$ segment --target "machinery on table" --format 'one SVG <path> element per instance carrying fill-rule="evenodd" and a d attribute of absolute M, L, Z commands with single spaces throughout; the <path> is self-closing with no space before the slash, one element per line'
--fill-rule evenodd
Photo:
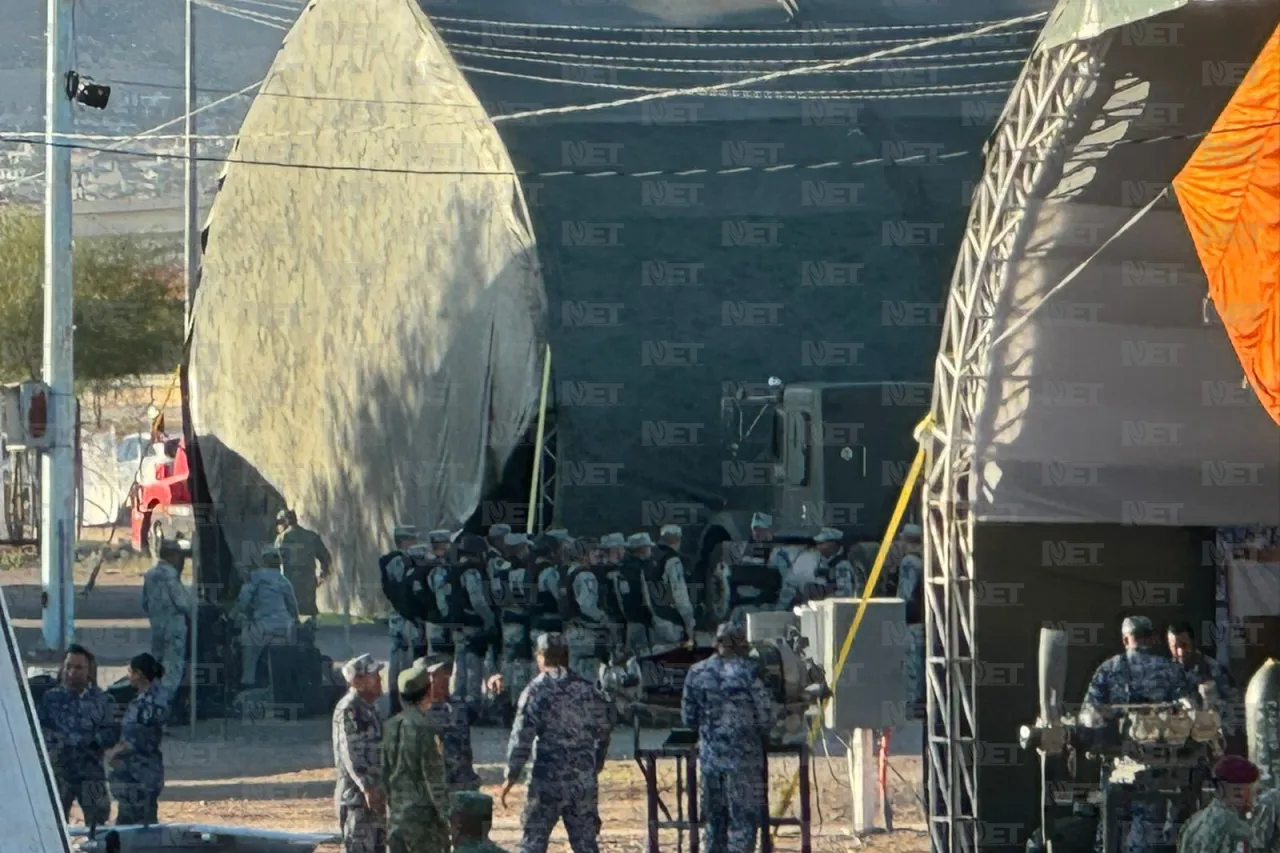
<path fill-rule="evenodd" d="M 1066 675 L 1066 633 L 1044 629 L 1041 633 L 1039 666 L 1040 716 L 1034 725 L 1020 728 L 1021 748 L 1038 751 L 1041 762 L 1042 805 L 1041 828 L 1028 842 L 1028 853 L 1068 853 L 1093 851 L 1098 822 L 1102 823 L 1103 853 L 1117 853 L 1123 843 L 1121 809 L 1128 804 L 1146 802 L 1168 804 L 1176 825 L 1199 809 L 1213 763 L 1223 750 L 1221 721 L 1209 695 L 1202 696 L 1203 708 L 1188 700 L 1174 704 L 1113 705 L 1075 717 L 1063 716 L 1061 707 Z M 1099 763 L 1109 784 L 1102 786 L 1084 780 L 1084 761 Z M 1175 839 L 1166 844 L 1148 844 L 1149 853 L 1172 853 Z"/>
<path fill-rule="evenodd" d="M 683 851 L 687 835 L 689 853 L 699 853 L 699 831 L 697 773 L 697 733 L 680 727 L 683 685 L 691 666 L 714 655 L 713 649 L 679 647 L 670 651 L 634 658 L 624 664 L 602 668 L 601 686 L 622 713 L 632 715 L 635 722 L 634 755 L 646 781 L 649 853 L 660 853 L 660 830 L 677 831 L 677 850 Z M 782 712 L 765 746 L 766 758 L 763 778 L 768 779 L 769 757 L 780 754 L 796 755 L 800 764 L 799 818 L 771 818 L 765 802 L 762 852 L 772 853 L 772 827 L 799 826 L 803 853 L 810 852 L 807 731 L 811 717 L 828 692 L 822 670 L 806 656 L 807 640 L 793 627 L 782 636 L 751 641 L 750 659 L 757 663 L 759 676 Z M 659 793 L 657 764 L 664 759 L 676 762 L 676 785 L 674 813 Z M 654 750 L 640 747 L 640 721 L 643 716 L 655 726 L 673 727 L 663 744 Z"/>

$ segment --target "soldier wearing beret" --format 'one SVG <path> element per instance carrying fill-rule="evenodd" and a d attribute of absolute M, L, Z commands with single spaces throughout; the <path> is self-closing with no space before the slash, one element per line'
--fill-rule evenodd
<path fill-rule="evenodd" d="M 483 792 L 454 792 L 452 799 L 453 807 L 451 820 L 453 835 L 453 853 L 508 853 L 493 842 L 488 837 L 492 822 L 493 798 Z"/>
<path fill-rule="evenodd" d="M 427 712 L 433 704 L 444 701 L 448 696 L 449 662 L 445 656 L 430 656 L 415 660 L 410 668 L 400 673 L 397 686 L 404 710 L 385 724 L 381 748 L 381 770 L 387 793 L 387 853 L 446 853 L 449 849 L 449 824 L 450 804 L 440 733 Z"/>
<path fill-rule="evenodd" d="M 1213 774 L 1216 785 L 1215 797 L 1210 804 L 1193 816 L 1183 827 L 1180 833 L 1177 846 L 1179 853 L 1235 853 L 1241 843 L 1250 847 L 1255 844 L 1254 829 L 1245 818 L 1252 805 L 1254 785 L 1259 779 L 1258 767 L 1240 756 L 1225 756 L 1214 765 Z"/>

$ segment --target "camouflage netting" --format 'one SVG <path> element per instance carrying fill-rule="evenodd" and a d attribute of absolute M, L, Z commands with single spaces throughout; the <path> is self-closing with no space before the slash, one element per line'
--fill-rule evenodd
<path fill-rule="evenodd" d="M 245 121 L 209 220 L 190 345 L 188 380 L 192 424 L 202 458 L 203 476 L 225 547 L 220 557 L 240 563 L 273 533 L 271 518 L 285 502 L 325 539 L 339 564 L 335 579 L 322 593 L 322 608 L 382 611 L 375 564 L 396 521 L 457 526 L 469 517 L 536 412 L 545 297 L 521 189 L 492 123 L 422 13 L 405 0 L 318 0 L 303 13 L 285 41 L 307 44 L 306 62 L 291 61 L 287 45 L 276 59 Z"/>

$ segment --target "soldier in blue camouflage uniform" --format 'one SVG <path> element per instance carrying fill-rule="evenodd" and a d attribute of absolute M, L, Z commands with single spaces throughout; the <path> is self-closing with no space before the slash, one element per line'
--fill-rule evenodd
<path fill-rule="evenodd" d="M 698 732 L 701 815 L 704 826 L 703 850 L 709 853 L 753 853 L 762 820 L 765 744 L 776 715 L 771 697 L 758 677 L 755 663 L 747 658 L 747 641 L 741 625 L 725 622 L 716 632 L 716 655 L 690 667 L 683 689 L 682 712 L 684 726 Z"/>
<path fill-rule="evenodd" d="M 157 563 L 143 576 L 142 607 L 149 619 L 151 631 L 150 654 L 164 667 L 165 673 L 161 686 L 166 690 L 171 703 L 183 680 L 186 662 L 186 646 L 190 619 L 194 610 L 193 597 L 180 578 L 185 554 L 175 541 L 163 540 L 158 547 Z"/>
<path fill-rule="evenodd" d="M 119 742 L 105 753 L 105 757 L 112 769 L 108 776 L 112 793 L 118 804 L 116 826 L 140 825 L 147 826 L 158 823 L 158 799 L 164 787 L 165 778 L 161 742 L 168 715 L 169 695 L 160 685 L 166 670 L 152 655 L 144 653 L 133 658 L 129 663 L 128 679 L 137 692 L 122 718 Z"/>
<path fill-rule="evenodd" d="M 93 682 L 94 658 L 88 650 L 78 645 L 71 645 L 66 655 L 61 674 L 61 684 L 45 693 L 41 698 L 37 713 L 54 774 L 65 819 L 73 802 L 79 802 L 86 826 L 94 827 L 106 824 L 110 815 L 110 802 L 104 765 L 104 752 L 117 741 L 114 705 L 108 696 Z"/>
<path fill-rule="evenodd" d="M 454 701 L 464 703 L 472 719 L 477 719 L 481 709 L 485 678 L 484 659 L 498 632 L 497 620 L 490 601 L 490 591 L 485 577 L 488 546 L 484 539 L 474 535 L 464 534 L 457 543 L 457 563 L 451 568 L 441 592 L 448 604 L 447 614 L 453 625 L 454 656 L 453 689 Z"/>
<path fill-rule="evenodd" d="M 1145 617 L 1127 617 L 1122 624 L 1122 635 L 1125 651 L 1107 660 L 1095 671 L 1087 690 L 1083 705 L 1084 716 L 1107 718 L 1110 714 L 1109 707 L 1114 705 L 1170 703 L 1190 695 L 1191 685 L 1182 668 L 1169 658 L 1159 656 L 1156 651 L 1154 630 L 1151 621 Z M 1165 809 L 1154 803 L 1138 803 L 1118 809 L 1118 819 L 1123 827 L 1121 843 L 1124 853 L 1143 853 L 1151 843 L 1160 843 L 1165 822 Z M 1107 787 L 1110 768 L 1104 767 L 1103 785 Z M 1095 847 L 1102 850 L 1101 825 Z"/>
<path fill-rule="evenodd" d="M 540 636 L 535 653 L 540 673 L 521 694 L 508 745 L 506 775 L 499 795 L 503 805 L 533 752 L 528 795 L 523 818 L 522 853 L 546 853 L 551 832 L 558 821 L 563 819 L 573 853 L 599 853 L 598 836 L 600 828 L 598 774 L 605 764 L 611 732 L 610 707 L 602 694 L 591 684 L 569 669 L 569 651 L 562 636 L 551 633 Z"/>
<path fill-rule="evenodd" d="M 299 614 L 298 603 L 291 583 L 282 572 L 283 556 L 277 547 L 264 549 L 262 557 L 263 566 L 252 570 L 229 614 L 230 618 L 241 625 L 242 674 L 240 683 L 248 690 L 256 685 L 258 667 L 263 654 L 269 646 L 295 643 Z"/>
<path fill-rule="evenodd" d="M 1187 621 L 1168 626 L 1167 638 L 1171 656 L 1185 671 L 1194 690 L 1203 685 L 1212 685 L 1223 725 L 1224 734 L 1234 736 L 1242 731 L 1242 698 L 1227 668 L 1197 647 L 1194 628 Z"/>
<path fill-rule="evenodd" d="M 376 704 L 382 693 L 381 664 L 366 654 L 347 662 L 342 671 L 350 689 L 338 703 L 333 713 L 332 740 L 338 778 L 335 790 L 335 803 L 341 828 L 343 853 L 382 853 L 386 850 L 385 791 L 382 784 L 379 752 L 383 725 Z"/>
<path fill-rule="evenodd" d="M 388 631 L 391 643 L 389 659 L 389 684 L 396 685 L 399 674 L 420 654 L 429 650 L 423 625 L 407 619 L 393 609 L 388 619 Z M 395 525 L 392 532 L 393 550 L 381 558 L 381 571 L 385 571 L 387 577 L 396 582 L 403 580 L 407 561 L 411 558 L 408 552 L 421 544 L 421 538 L 413 525 Z M 400 709 L 398 693 L 393 689 L 389 698 L 390 712 L 395 715 Z"/>

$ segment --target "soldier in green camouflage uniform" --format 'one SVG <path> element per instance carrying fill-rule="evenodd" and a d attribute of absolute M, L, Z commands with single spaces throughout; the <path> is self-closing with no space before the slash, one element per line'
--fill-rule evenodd
<path fill-rule="evenodd" d="M 293 510 L 282 510 L 277 516 L 277 528 L 279 532 L 274 544 L 282 553 L 284 574 L 293 586 L 300 616 L 304 619 L 318 614 L 316 595 L 318 585 L 327 579 L 332 565 L 332 557 L 318 534 L 301 526 Z"/>
<path fill-rule="evenodd" d="M 1247 760 L 1238 756 L 1225 756 L 1214 765 L 1213 774 L 1216 784 L 1216 795 L 1211 803 L 1188 820 L 1181 830 L 1177 845 L 1178 853 L 1236 853 L 1241 844 L 1252 849 L 1255 844 L 1254 830 L 1244 818 L 1252 804 L 1253 788 L 1259 777 L 1258 768 Z"/>
<path fill-rule="evenodd" d="M 453 853 L 509 853 L 491 841 L 488 836 L 492 824 L 493 800 L 489 795 L 478 792 L 455 792 L 452 797 L 452 811 Z"/>
<path fill-rule="evenodd" d="M 386 724 L 382 744 L 382 773 L 388 792 L 388 853 L 448 853 L 450 845 L 450 802 L 439 730 L 427 712 L 432 704 L 446 701 L 449 693 L 449 659 L 441 654 L 416 659 L 410 668 L 399 674 L 398 685 L 404 710 Z"/>

